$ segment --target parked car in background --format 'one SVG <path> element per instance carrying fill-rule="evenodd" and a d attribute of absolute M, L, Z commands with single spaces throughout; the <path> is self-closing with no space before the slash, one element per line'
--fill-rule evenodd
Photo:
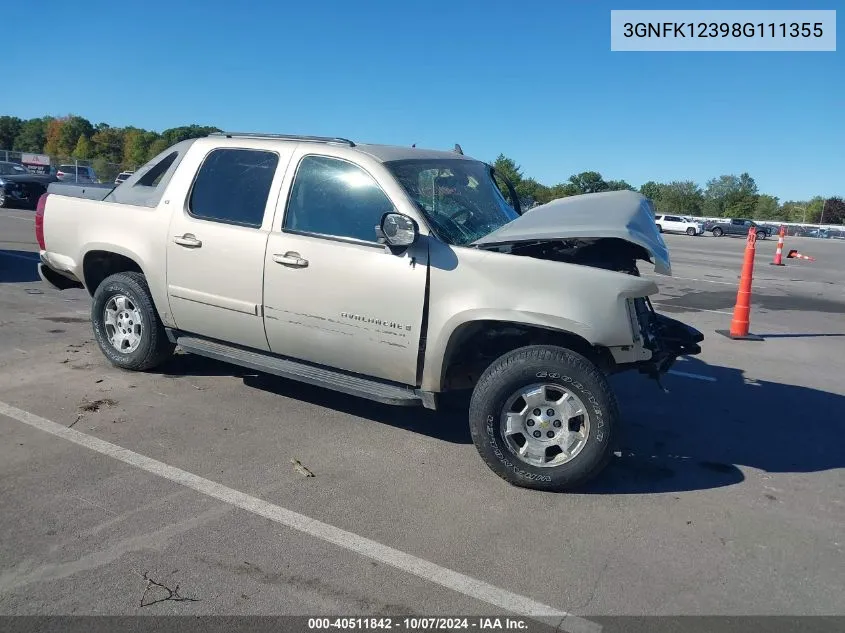
<path fill-rule="evenodd" d="M 660 215 L 655 215 L 655 224 L 660 232 L 669 232 L 686 233 L 687 235 L 694 236 L 702 234 L 704 231 L 703 223 L 684 216 L 658 214 Z"/>
<path fill-rule="evenodd" d="M 93 168 L 86 166 L 81 166 L 66 164 L 59 166 L 56 173 L 56 177 L 61 181 L 86 183 L 93 182 L 99 182 Z"/>
<path fill-rule="evenodd" d="M 56 180 L 54 176 L 33 174 L 19 163 L 0 161 L 0 208 L 13 207 L 35 208 L 39 197 L 46 192 L 48 184 Z"/>
<path fill-rule="evenodd" d="M 771 231 L 765 227 L 759 225 L 751 220 L 734 218 L 736 219 L 726 219 L 722 221 L 713 223 L 709 228 L 713 236 L 718 237 L 725 235 L 739 235 L 746 236 L 750 228 L 754 228 L 758 238 L 764 239 L 770 237 Z"/>
<path fill-rule="evenodd" d="M 127 170 L 129 171 L 124 171 L 119 174 L 115 179 L 114 184 L 118 185 L 128 179 L 134 172 L 133 170 Z"/>

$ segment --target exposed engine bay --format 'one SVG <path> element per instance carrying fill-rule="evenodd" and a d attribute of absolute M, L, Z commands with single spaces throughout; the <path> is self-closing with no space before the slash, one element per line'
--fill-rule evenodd
<path fill-rule="evenodd" d="M 540 259 L 593 267 L 639 276 L 637 261 L 652 262 L 649 252 L 643 247 L 620 238 L 605 237 L 601 238 L 578 238 L 530 241 L 484 246 L 488 250 Z M 679 356 L 696 355 L 701 352 L 700 344 L 704 338 L 702 333 L 682 322 L 657 313 L 646 296 L 632 300 L 643 345 L 652 352 L 652 359 L 638 364 L 639 371 L 660 382 L 660 377 L 669 370 Z"/>
<path fill-rule="evenodd" d="M 521 256 L 533 257 L 539 259 L 582 265 L 625 273 L 638 276 L 637 260 L 651 262 L 650 254 L 641 246 L 619 238 L 573 238 L 553 241 L 532 241 L 483 247 L 489 250 Z"/>

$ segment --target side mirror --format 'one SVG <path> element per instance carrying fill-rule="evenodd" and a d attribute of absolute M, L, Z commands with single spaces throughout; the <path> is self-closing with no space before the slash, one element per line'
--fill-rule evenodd
<path fill-rule="evenodd" d="M 414 220 L 402 214 L 394 212 L 387 212 L 382 218 L 380 225 L 376 227 L 376 231 L 379 242 L 385 243 L 391 247 L 406 247 L 412 245 L 416 240 L 418 236 L 418 228 Z"/>

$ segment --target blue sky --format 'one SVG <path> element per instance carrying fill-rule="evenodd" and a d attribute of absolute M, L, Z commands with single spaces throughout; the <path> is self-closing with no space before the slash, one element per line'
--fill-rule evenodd
<path fill-rule="evenodd" d="M 844 32 L 842 1 L 812 2 L 649 2 L 565 0 L 320 1 L 146 0 L 140 3 L 87 0 L 82 3 L 49 1 L 35 11 L 28 2 L 12 2 L 3 8 L 4 24 L 31 25 L 33 38 L 24 40 L 20 29 L 4 49 L 0 113 L 25 117 L 73 113 L 117 126 L 132 125 L 158 130 L 190 123 L 209 124 L 232 130 L 338 135 L 362 141 L 449 148 L 458 141 L 467 154 L 490 161 L 501 151 L 521 164 L 525 174 L 551 185 L 581 170 L 599 170 L 607 179 L 624 179 L 637 187 L 645 181 L 695 180 L 701 184 L 719 174 L 749 171 L 762 190 L 786 200 L 821 195 L 845 195 L 845 51 L 814 53 L 623 53 L 610 51 L 610 9 L 808 9 L 838 9 L 838 32 Z"/>

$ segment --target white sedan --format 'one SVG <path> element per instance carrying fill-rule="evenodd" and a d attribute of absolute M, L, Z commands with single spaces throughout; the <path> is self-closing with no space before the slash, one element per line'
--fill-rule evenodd
<path fill-rule="evenodd" d="M 655 215 L 655 222 L 660 232 L 671 232 L 684 233 L 691 236 L 701 235 L 704 231 L 704 226 L 702 222 L 684 216 L 668 215 Z"/>

